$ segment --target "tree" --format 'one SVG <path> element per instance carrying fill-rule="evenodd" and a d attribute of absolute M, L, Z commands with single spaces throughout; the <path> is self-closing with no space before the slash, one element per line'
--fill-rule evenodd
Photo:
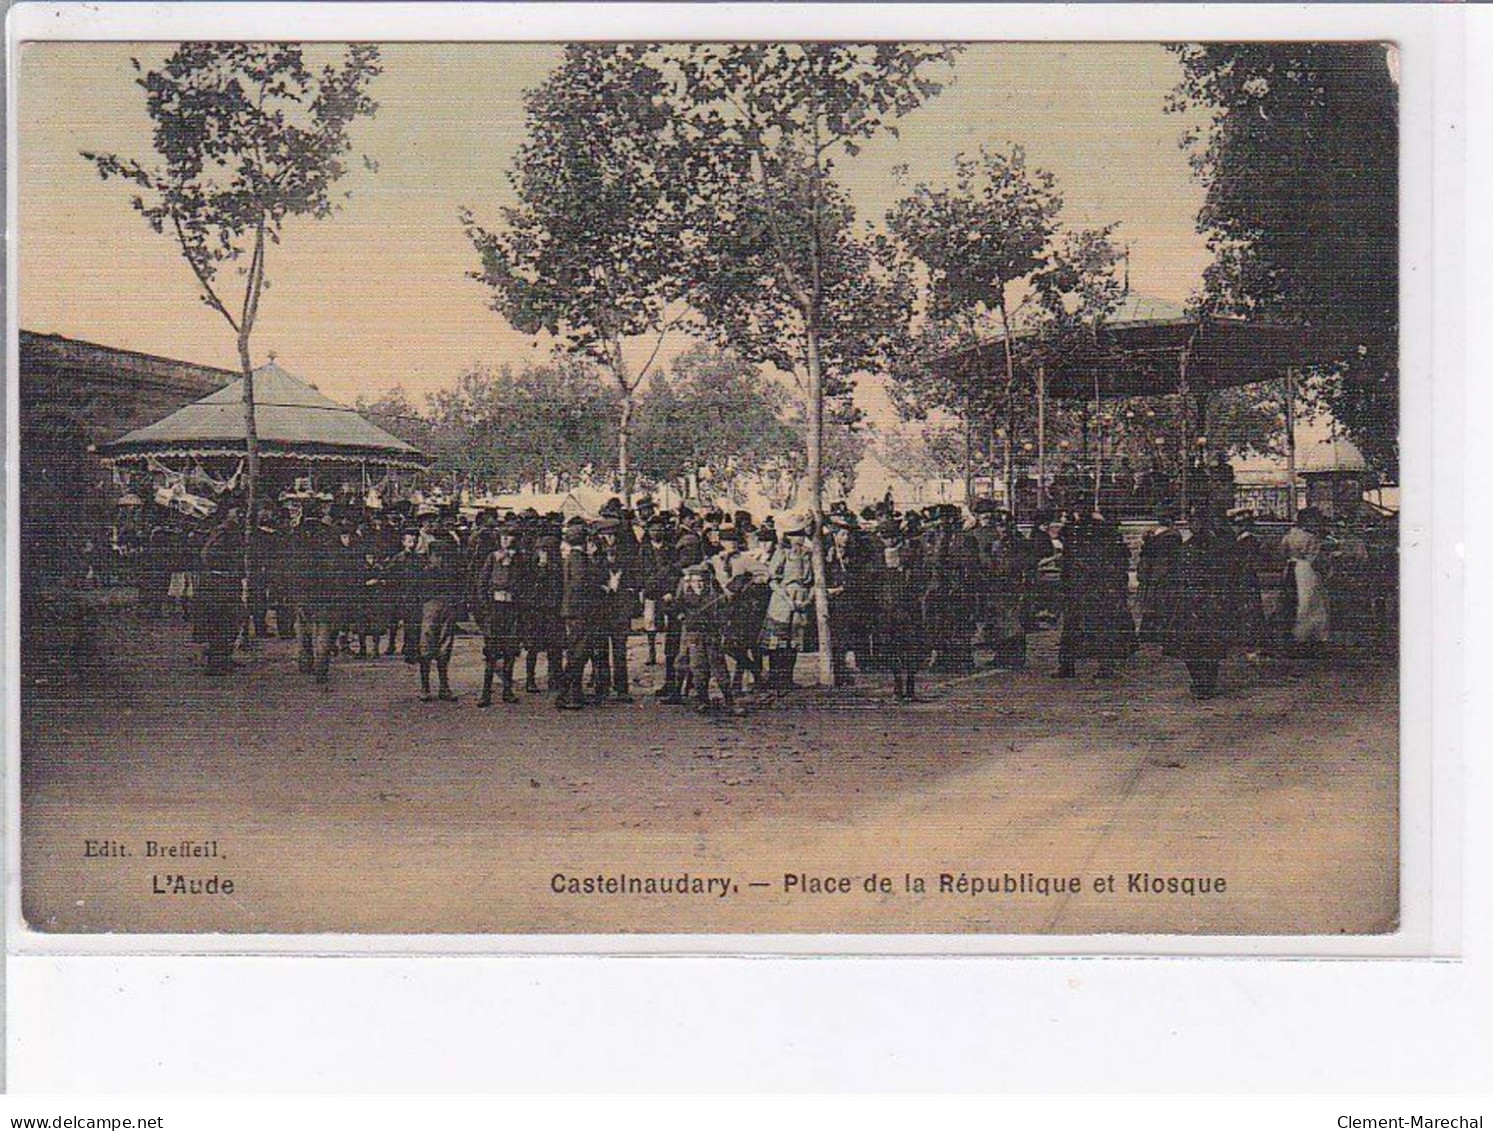
<path fill-rule="evenodd" d="M 677 182 L 667 85 L 662 73 L 648 62 L 646 47 L 623 44 L 571 44 L 551 77 L 525 97 L 527 138 L 508 174 L 519 204 L 502 209 L 503 228 L 491 231 L 478 224 L 469 208 L 460 217 L 482 263 L 472 276 L 493 290 L 492 307 L 523 333 L 546 331 L 609 372 L 619 393 L 616 456 L 621 492 L 630 498 L 632 423 L 638 390 L 658 356 L 664 337 L 678 320 L 667 312 L 679 283 Z M 656 335 L 652 356 L 638 370 L 630 368 L 623 348 L 628 339 Z"/>
<path fill-rule="evenodd" d="M 148 167 L 139 160 L 111 154 L 83 153 L 105 180 L 115 176 L 139 189 L 131 203 L 157 234 L 170 234 L 196 277 L 204 303 L 222 316 L 235 334 L 242 374 L 245 427 L 245 569 L 248 576 L 259 465 L 251 342 L 266 288 L 268 247 L 281 242 L 285 220 L 294 216 L 326 219 L 339 207 L 331 191 L 346 171 L 353 122 L 378 110 L 367 89 L 380 71 L 378 47 L 367 44 L 350 45 L 339 62 L 312 71 L 299 44 L 196 42 L 178 45 L 159 70 L 146 71 L 136 82 L 145 91 L 146 111 L 154 124 L 153 147 L 165 164 Z M 242 295 L 232 296 L 222 287 L 221 269 L 231 263 L 242 280 Z"/>
<path fill-rule="evenodd" d="M 947 480 L 968 472 L 965 428 L 925 424 L 917 428 L 904 427 L 877 429 L 874 450 L 878 462 L 890 472 L 914 485 L 919 485 L 931 480 Z M 913 502 L 922 502 L 921 486 L 914 486 Z"/>
<path fill-rule="evenodd" d="M 708 235 L 698 277 L 704 284 L 692 298 L 711 325 L 745 355 L 799 375 L 804 386 L 806 446 L 821 682 L 832 687 L 834 678 L 822 531 L 826 397 L 835 381 L 848 385 L 858 359 L 893 322 L 878 322 L 874 310 L 902 305 L 893 287 L 878 286 L 864 242 L 852 230 L 852 209 L 833 181 L 836 160 L 856 154 L 864 140 L 894 128 L 894 120 L 914 110 L 941 89 L 929 72 L 952 59 L 955 49 L 937 45 L 793 43 L 746 43 L 691 46 L 677 59 L 682 76 L 682 117 L 688 126 L 696 225 Z"/>
<path fill-rule="evenodd" d="M 577 359 L 562 357 L 547 365 L 526 365 L 517 372 L 478 365 L 464 373 L 454 388 L 439 390 L 427 399 L 432 452 L 439 468 L 456 473 L 472 484 L 515 490 L 532 483 L 542 490 L 587 478 L 594 469 L 610 466 L 615 458 L 615 434 L 608 423 L 615 417 L 616 394 L 603 385 L 595 368 Z"/>
<path fill-rule="evenodd" d="M 1063 200 L 1050 173 L 1028 168 L 1023 147 L 1013 145 L 1003 150 L 979 149 L 976 156 L 956 156 L 953 187 L 920 184 L 888 213 L 887 224 L 906 250 L 922 264 L 928 278 L 928 315 L 937 322 L 957 322 L 970 334 L 983 315 L 998 313 L 1006 377 L 1004 402 L 1006 411 L 1004 473 L 1008 499 L 1014 498 L 1014 463 L 1011 444 L 1016 432 L 1016 362 L 1009 302 L 1010 288 L 1048 266 Z M 972 411 L 971 394 L 965 389 L 965 413 Z"/>
<path fill-rule="evenodd" d="M 988 380 L 985 356 L 995 351 L 971 319 L 937 322 L 926 318 L 918 332 L 908 337 L 907 348 L 890 363 L 888 391 L 902 421 L 926 421 L 932 416 L 952 415 L 960 421 L 958 449 L 961 457 L 958 470 L 963 479 L 966 506 L 974 503 L 974 469 L 978 460 L 995 458 L 993 446 L 994 428 L 977 437 L 974 430 L 975 420 L 991 420 L 1000 405 Z M 973 356 L 974 363 L 952 366 L 942 361 L 950 356 Z"/>
<path fill-rule="evenodd" d="M 1196 174 L 1208 190 L 1197 223 L 1215 257 L 1205 276 L 1205 300 L 1215 310 L 1309 323 L 1323 331 L 1313 367 L 1320 399 L 1381 471 L 1394 475 L 1398 457 L 1398 92 L 1387 45 L 1374 43 L 1252 43 L 1175 46 L 1183 74 L 1168 107 L 1174 111 L 1206 113 L 1206 122 L 1183 137 Z"/>
<path fill-rule="evenodd" d="M 640 402 L 638 414 L 638 473 L 646 482 L 682 484 L 681 494 L 689 494 L 688 483 L 724 483 L 726 494 L 740 500 L 740 482 L 759 477 L 791 450 L 802 446 L 802 435 L 784 418 L 789 396 L 783 387 L 767 379 L 756 364 L 701 342 L 673 362 L 671 373 L 658 375 Z"/>

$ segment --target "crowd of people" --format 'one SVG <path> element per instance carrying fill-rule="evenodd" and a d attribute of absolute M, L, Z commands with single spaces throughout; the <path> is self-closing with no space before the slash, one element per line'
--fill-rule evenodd
<path fill-rule="evenodd" d="M 664 667 L 660 701 L 740 714 L 744 695 L 791 691 L 800 654 L 817 650 L 822 615 L 829 628 L 837 684 L 889 677 L 898 700 L 913 700 L 921 673 L 969 671 L 977 661 L 1013 671 L 1026 667 L 1028 633 L 1039 625 L 1059 625 L 1056 678 L 1075 679 L 1089 663 L 1095 679 L 1110 679 L 1145 642 L 1184 662 L 1196 697 L 1218 694 L 1220 662 L 1231 645 L 1253 654 L 1276 647 L 1308 663 L 1327 635 L 1326 588 L 1319 569 L 1326 523 L 1311 509 L 1268 555 L 1248 516 L 1228 516 L 1205 496 L 1194 501 L 1185 533 L 1166 504 L 1133 558 L 1117 519 L 1086 505 L 1039 513 L 1028 531 L 988 500 L 899 511 L 889 500 L 857 513 L 838 503 L 826 513 L 823 546 L 828 608 L 816 607 L 811 521 L 686 507 L 660 512 L 646 497 L 630 509 L 614 498 L 594 520 L 532 512 L 462 516 L 454 506 L 355 511 L 326 498 L 287 498 L 258 512 L 246 588 L 241 514 L 231 507 L 191 561 L 190 542 L 151 535 L 167 551 L 141 568 L 141 609 L 151 617 L 177 598 L 189 614 L 212 674 L 230 671 L 235 650 L 273 633 L 298 639 L 299 667 L 326 686 L 334 655 L 401 655 L 418 673 L 422 699 L 455 700 L 449 666 L 460 625 L 474 623 L 483 636 L 482 707 L 545 692 L 565 711 L 631 696 L 629 639 L 646 638 L 646 665 Z M 1272 569 L 1283 581 L 1280 617 L 1267 624 L 1261 579 Z M 1132 571 L 1138 583 L 1138 621 L 1131 608 Z"/>

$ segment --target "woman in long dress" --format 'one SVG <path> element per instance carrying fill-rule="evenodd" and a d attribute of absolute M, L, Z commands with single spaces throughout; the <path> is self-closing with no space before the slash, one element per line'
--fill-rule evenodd
<path fill-rule="evenodd" d="M 1288 644 L 1293 651 L 1304 658 L 1313 658 L 1328 638 L 1329 624 L 1329 607 L 1325 585 L 1318 564 L 1323 548 L 1325 524 L 1321 513 L 1314 508 L 1305 508 L 1298 516 L 1296 524 L 1282 539 L 1281 547 L 1287 562 L 1286 581 L 1293 611 Z"/>

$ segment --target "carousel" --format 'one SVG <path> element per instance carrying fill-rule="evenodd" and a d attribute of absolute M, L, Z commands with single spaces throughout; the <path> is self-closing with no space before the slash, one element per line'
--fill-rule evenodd
<path fill-rule="evenodd" d="M 430 460 L 413 446 L 382 429 L 351 408 L 334 401 L 271 361 L 254 371 L 255 419 L 260 465 L 260 496 L 270 500 L 289 494 L 350 495 L 375 508 L 400 482 L 400 477 L 417 474 L 429 466 Z M 217 510 L 217 498 L 236 491 L 243 477 L 246 446 L 242 378 L 157 421 L 95 448 L 96 455 L 114 468 L 122 499 L 142 498 L 192 518 L 207 519 Z"/>

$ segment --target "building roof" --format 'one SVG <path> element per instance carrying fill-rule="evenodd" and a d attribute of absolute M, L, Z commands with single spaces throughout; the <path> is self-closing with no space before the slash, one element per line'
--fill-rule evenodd
<path fill-rule="evenodd" d="M 20 367 L 23 375 L 44 372 L 56 372 L 83 376 L 91 380 L 154 387 L 198 397 L 208 390 L 222 387 L 238 377 L 235 371 L 201 365 L 53 334 L 31 331 L 23 328 L 19 332 Z"/>
<path fill-rule="evenodd" d="M 430 462 L 416 449 L 271 362 L 255 370 L 256 429 L 261 457 L 381 462 L 398 466 L 423 467 Z M 245 448 L 242 377 L 158 421 L 96 448 L 99 455 L 114 460 L 191 456 L 241 456 Z"/>

